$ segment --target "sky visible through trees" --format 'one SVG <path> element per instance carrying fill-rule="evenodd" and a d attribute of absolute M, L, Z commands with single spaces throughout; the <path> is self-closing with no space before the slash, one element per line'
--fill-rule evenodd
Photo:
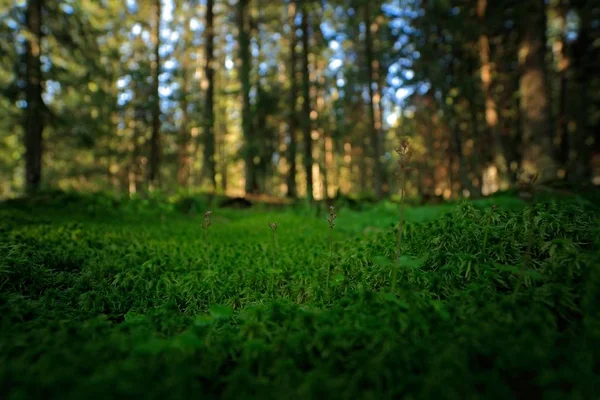
<path fill-rule="evenodd" d="M 470 1 L 438 0 L 291 0 L 276 2 L 264 0 L 131 0 L 123 1 L 45 0 L 0 0 L 0 111 L 0 196 L 9 197 L 46 188 L 112 192 L 126 196 L 144 196 L 151 191 L 211 191 L 233 195 L 255 194 L 322 199 L 340 194 L 381 198 L 398 194 L 396 149 L 402 137 L 409 139 L 415 156 L 407 188 L 408 194 L 449 198 L 482 196 L 513 187 L 521 170 L 538 170 L 543 181 L 586 185 L 599 183 L 600 80 L 594 72 L 600 65 L 600 6 L 592 0 Z"/>

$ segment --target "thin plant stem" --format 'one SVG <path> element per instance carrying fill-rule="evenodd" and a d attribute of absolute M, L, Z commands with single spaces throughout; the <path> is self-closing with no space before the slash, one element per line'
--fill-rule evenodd
<path fill-rule="evenodd" d="M 274 289 L 275 284 L 275 280 L 274 276 L 275 274 L 276 254 L 276 244 L 275 231 L 276 230 L 272 229 L 272 264 L 271 285 L 271 289 L 274 294 L 275 290 L 275 287 Z"/>
<path fill-rule="evenodd" d="M 327 272 L 326 285 L 326 292 L 330 291 L 329 290 L 329 285 L 331 269 L 332 264 L 333 244 L 333 229 L 330 229 L 329 236 L 329 260 Z"/>
<path fill-rule="evenodd" d="M 207 266 L 208 268 L 210 265 L 210 257 L 209 250 L 208 233 L 208 229 L 204 229 L 204 233 L 205 249 L 205 255 Z"/>
<path fill-rule="evenodd" d="M 487 246 L 489 232 L 492 221 L 493 210 L 492 210 L 489 215 L 485 232 L 484 237 L 482 249 L 482 253 L 484 254 Z"/>
<path fill-rule="evenodd" d="M 397 272 L 399 268 L 399 262 L 402 240 L 402 236 L 404 217 L 404 197 L 406 178 L 404 169 L 402 169 L 401 180 L 402 181 L 401 185 L 400 211 L 400 215 L 398 231 L 397 244 L 395 262 L 395 266 L 392 272 L 392 276 L 391 291 L 395 292 L 397 277 Z"/>
<path fill-rule="evenodd" d="M 533 245 L 533 240 L 534 236 L 533 234 L 535 219 L 534 213 L 534 209 L 530 207 L 529 214 L 529 221 L 527 247 L 525 254 L 524 254 L 522 266 L 519 275 L 519 279 L 515 288 L 513 295 L 513 300 L 516 301 L 517 295 L 522 284 L 523 284 L 525 272 L 526 272 L 530 262 L 531 258 L 531 252 Z"/>

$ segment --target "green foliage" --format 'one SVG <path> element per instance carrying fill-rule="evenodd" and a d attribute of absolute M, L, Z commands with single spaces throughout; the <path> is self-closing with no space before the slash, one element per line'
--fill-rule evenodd
<path fill-rule="evenodd" d="M 293 212 L 261 213 L 254 211 L 213 210 L 211 232 L 211 264 L 205 264 L 200 212 L 194 215 L 182 214 L 170 205 L 138 207 L 99 196 L 64 197 L 62 207 L 49 199 L 33 206 L 13 201 L 0 207 L 0 385 L 5 398 L 98 398 L 115 397 L 182 398 L 194 395 L 206 398 L 510 398 L 528 396 L 550 398 L 592 398 L 600 382 L 597 370 L 600 357 L 600 219 L 598 213 L 571 203 L 543 203 L 531 208 L 504 207 L 501 200 L 497 210 L 464 202 L 448 211 L 448 207 L 407 208 L 397 289 L 391 296 L 389 291 L 396 237 L 394 206 L 379 205 L 362 214 L 340 209 L 334 231 L 320 219 Z M 534 221 L 532 257 L 516 302 L 511 297 L 519 274 L 530 219 Z M 277 269 L 272 271 L 270 236 L 265 234 L 265 222 L 277 219 Z M 329 290 L 325 289 L 330 262 L 328 237 L 331 233 L 335 243 Z M 483 253 L 482 244 L 487 231 L 487 246 Z"/>

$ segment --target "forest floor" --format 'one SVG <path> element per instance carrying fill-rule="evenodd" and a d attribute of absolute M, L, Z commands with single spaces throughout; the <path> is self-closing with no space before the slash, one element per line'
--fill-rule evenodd
<path fill-rule="evenodd" d="M 192 398 L 379 399 L 396 398 L 431 399 L 498 398 L 588 399 L 600 394 L 600 211 L 586 200 L 547 200 L 530 206 L 511 196 L 472 202 L 407 208 L 399 267 L 395 265 L 398 205 L 389 203 L 369 206 L 359 213 L 340 206 L 333 232 L 326 221 L 327 213 L 300 209 L 274 211 L 260 205 L 247 210 L 213 209 L 210 228 L 202 230 L 203 208 L 191 216 L 164 202 L 117 202 L 101 196 L 65 196 L 61 199 L 7 202 L 0 207 L 0 397 L 8 399 Z M 275 252 L 269 222 L 277 222 Z"/>

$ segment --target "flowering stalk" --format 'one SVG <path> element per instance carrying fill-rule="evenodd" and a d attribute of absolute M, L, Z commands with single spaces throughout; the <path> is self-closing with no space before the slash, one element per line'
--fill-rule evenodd
<path fill-rule="evenodd" d="M 482 253 L 485 253 L 486 248 L 487 244 L 490 227 L 492 223 L 494 213 L 497 209 L 498 208 L 496 205 L 492 205 L 489 217 L 488 218 L 488 222 L 487 224 L 483 242 Z"/>
<path fill-rule="evenodd" d="M 212 211 L 206 211 L 204 215 L 204 220 L 201 226 L 204 231 L 205 252 L 205 256 L 208 267 L 210 265 L 209 250 L 208 232 L 208 228 L 212 225 L 210 218 Z"/>
<path fill-rule="evenodd" d="M 412 156 L 412 152 L 408 140 L 402 139 L 400 148 L 395 150 L 399 156 L 398 164 L 400 168 L 401 197 L 400 198 L 400 213 L 395 260 L 395 266 L 392 272 L 392 278 L 391 289 L 392 293 L 395 292 L 397 277 L 397 272 L 399 268 L 399 262 L 401 249 L 404 217 L 404 198 L 406 186 L 406 172 L 410 169 L 408 165 Z"/>
<path fill-rule="evenodd" d="M 327 273 L 326 286 L 326 290 L 328 290 L 329 286 L 330 274 L 332 265 L 333 253 L 333 231 L 335 224 L 335 220 L 337 217 L 334 206 L 330 206 L 329 211 L 329 215 L 327 219 L 330 228 L 329 235 L 329 263 Z"/>
<path fill-rule="evenodd" d="M 530 203 L 529 214 L 529 218 L 527 238 L 527 246 L 518 280 L 517 285 L 513 294 L 513 300 L 516 300 L 517 295 L 521 285 L 523 284 L 525 272 L 526 272 L 530 262 L 534 236 L 533 234 L 535 221 L 535 215 L 533 206 L 535 191 L 535 185 L 539 177 L 538 172 L 525 172 L 521 174 L 519 182 L 519 195 L 525 202 Z"/>
<path fill-rule="evenodd" d="M 278 226 L 278 223 L 274 222 L 268 222 L 268 226 L 271 228 L 272 232 L 272 264 L 271 285 L 271 290 L 274 291 L 274 279 L 276 260 L 276 240 L 275 233 Z"/>

